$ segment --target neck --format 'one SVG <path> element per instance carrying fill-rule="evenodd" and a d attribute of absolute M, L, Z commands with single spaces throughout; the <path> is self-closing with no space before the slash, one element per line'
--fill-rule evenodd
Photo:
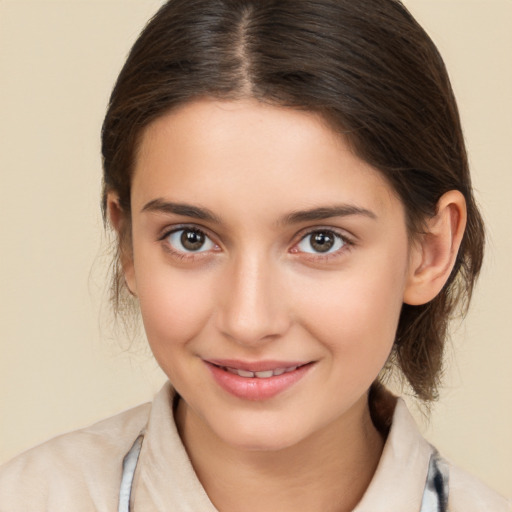
<path fill-rule="evenodd" d="M 197 475 L 212 502 L 220 512 L 254 512 L 264 510 L 271 512 L 303 511 L 342 512 L 353 510 L 363 495 L 371 480 L 379 461 L 383 446 L 382 436 L 372 424 L 366 396 L 343 417 L 295 445 L 278 451 L 254 451 L 240 450 L 222 441 L 200 421 L 182 399 L 179 404 L 177 414 L 178 429 Z"/>

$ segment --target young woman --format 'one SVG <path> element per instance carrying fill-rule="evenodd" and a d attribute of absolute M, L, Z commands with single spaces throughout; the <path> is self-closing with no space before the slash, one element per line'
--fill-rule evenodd
<path fill-rule="evenodd" d="M 169 381 L 152 403 L 51 441 L 16 458 L 0 470 L 0 510 L 85 510 L 302 511 L 510 511 L 508 502 L 445 460 L 420 436 L 403 402 L 385 391 L 382 374 L 396 366 L 421 401 L 430 402 L 436 395 L 449 316 L 469 297 L 481 266 L 484 240 L 482 220 L 474 202 L 459 117 L 444 65 L 433 43 L 400 3 L 392 0 L 171 0 L 160 9 L 136 42 L 114 88 L 102 132 L 104 171 L 103 213 L 118 235 L 118 257 L 112 284 L 118 306 L 133 296 L 140 306 L 149 345 Z"/>

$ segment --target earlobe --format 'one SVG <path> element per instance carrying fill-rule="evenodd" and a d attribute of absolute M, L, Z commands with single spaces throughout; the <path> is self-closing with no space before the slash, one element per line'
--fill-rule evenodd
<path fill-rule="evenodd" d="M 131 295 L 136 296 L 137 292 L 134 269 L 133 254 L 131 239 L 131 222 L 129 218 L 129 213 L 125 212 L 120 205 L 118 195 L 112 191 L 107 194 L 107 212 L 110 223 L 117 235 L 118 250 L 119 258 L 127 288 Z"/>
<path fill-rule="evenodd" d="M 419 305 L 424 304 L 435 298 L 442 289 L 449 277 L 455 263 L 457 255 L 463 236 L 466 224 L 466 206 L 465 199 L 462 193 L 456 190 L 451 190 L 443 195 L 438 202 L 435 216 L 426 221 L 426 232 L 420 235 L 411 249 L 409 272 L 404 293 L 404 302 L 411 305 Z"/>

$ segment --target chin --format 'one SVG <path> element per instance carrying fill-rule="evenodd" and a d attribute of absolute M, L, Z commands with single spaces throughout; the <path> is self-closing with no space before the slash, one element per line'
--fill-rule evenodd
<path fill-rule="evenodd" d="M 226 444 L 237 450 L 252 452 L 275 452 L 289 448 L 301 442 L 304 438 L 308 437 L 308 432 L 297 430 L 297 424 L 287 424 L 281 420 L 279 421 L 265 421 L 262 417 L 255 421 L 246 418 L 232 422 L 228 425 L 212 425 L 212 430 L 216 431 L 218 437 Z"/>
<path fill-rule="evenodd" d="M 296 444 L 296 441 L 291 439 L 289 435 L 283 435 L 276 437 L 270 439 L 268 435 L 262 436 L 258 435 L 258 433 L 254 433 L 254 435 L 231 437 L 228 439 L 223 440 L 235 449 L 240 451 L 253 452 L 277 452 L 287 449 Z"/>

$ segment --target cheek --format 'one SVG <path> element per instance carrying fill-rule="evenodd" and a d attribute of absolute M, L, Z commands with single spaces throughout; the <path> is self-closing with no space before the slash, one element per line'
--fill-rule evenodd
<path fill-rule="evenodd" d="M 315 338 L 321 340 L 326 347 L 355 379 L 360 374 L 363 366 L 374 370 L 378 373 L 387 360 L 393 344 L 401 308 L 405 280 L 404 265 L 386 257 L 386 262 L 382 261 L 369 264 L 343 272 L 322 281 L 311 281 L 305 286 L 300 307 L 305 313 L 301 316 L 308 319 L 304 326 Z"/>
<path fill-rule="evenodd" d="M 143 259 L 142 264 L 136 269 L 138 297 L 145 329 L 149 343 L 157 359 L 161 359 L 160 355 L 178 349 L 196 336 L 203 328 L 210 318 L 213 306 L 213 299 L 212 286 L 207 276 L 173 270 L 172 267 L 163 265 L 156 266 L 145 264 Z"/>

